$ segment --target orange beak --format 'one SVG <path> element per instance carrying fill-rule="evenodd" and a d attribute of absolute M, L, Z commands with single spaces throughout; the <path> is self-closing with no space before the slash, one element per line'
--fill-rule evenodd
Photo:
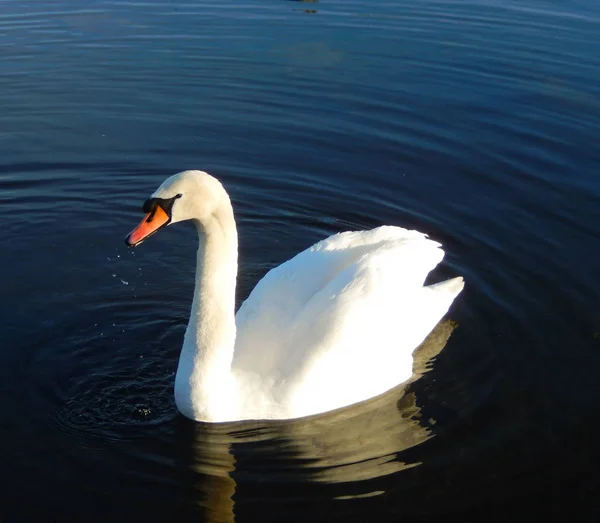
<path fill-rule="evenodd" d="M 138 245 L 161 228 L 170 222 L 170 218 L 161 206 L 157 205 L 152 212 L 148 213 L 137 227 L 128 234 L 125 241 L 128 246 L 133 247 Z"/>

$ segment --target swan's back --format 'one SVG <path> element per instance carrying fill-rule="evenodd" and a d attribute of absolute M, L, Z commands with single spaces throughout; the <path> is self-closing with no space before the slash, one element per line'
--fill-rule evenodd
<path fill-rule="evenodd" d="M 340 407 L 375 396 L 410 378 L 412 374 L 412 352 L 425 338 L 447 311 L 453 300 L 463 288 L 462 277 L 428 287 L 423 286 L 426 276 L 442 259 L 444 254 L 438 243 L 430 240 L 424 234 L 396 227 L 385 226 L 368 231 L 340 233 L 318 243 L 266 274 L 242 305 L 236 316 L 237 332 L 233 368 L 240 376 L 251 374 L 261 382 L 270 403 L 278 405 L 276 416 L 269 416 L 267 411 L 262 417 L 294 417 L 312 414 Z"/>

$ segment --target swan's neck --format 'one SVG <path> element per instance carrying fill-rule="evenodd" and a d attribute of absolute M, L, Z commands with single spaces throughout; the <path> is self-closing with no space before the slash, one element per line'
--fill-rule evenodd
<path fill-rule="evenodd" d="M 236 399 L 235 383 L 231 371 L 236 332 L 234 311 L 235 307 L 235 291 L 237 272 L 237 233 L 231 205 L 227 200 L 217 211 L 208 223 L 196 223 L 199 236 L 199 248 L 197 254 L 196 283 L 189 323 L 185 335 L 175 383 L 175 399 L 179 410 L 189 418 L 205 421 L 223 421 L 228 418 L 234 420 Z"/>

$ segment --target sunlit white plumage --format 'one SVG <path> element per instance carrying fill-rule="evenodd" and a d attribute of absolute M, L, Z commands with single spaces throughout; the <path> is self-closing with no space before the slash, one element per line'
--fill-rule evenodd
<path fill-rule="evenodd" d="M 168 178 L 152 196 L 165 199 L 180 195 L 172 207 L 171 223 L 188 219 L 196 223 L 200 241 L 197 259 L 195 295 L 176 376 L 175 397 L 179 410 L 189 418 L 210 422 L 249 419 L 272 419 L 293 418 L 320 413 L 371 398 L 409 379 L 412 374 L 412 353 L 441 319 L 464 286 L 461 277 L 424 287 L 425 276 L 442 260 L 444 254 L 439 244 L 421 233 L 392 226 L 384 226 L 367 231 L 341 233 L 323 240 L 267 273 L 234 316 L 235 288 L 237 273 L 237 234 L 230 200 L 222 186 L 215 178 L 201 171 L 186 171 Z"/>

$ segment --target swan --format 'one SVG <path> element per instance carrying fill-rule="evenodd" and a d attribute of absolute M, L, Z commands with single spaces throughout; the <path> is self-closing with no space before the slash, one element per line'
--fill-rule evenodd
<path fill-rule="evenodd" d="M 444 257 L 441 245 L 419 232 L 395 226 L 383 226 L 370 230 L 339 233 L 322 240 L 265 274 L 235 314 L 235 297 L 238 256 L 238 241 L 233 209 L 227 192 L 216 178 L 203 171 L 187 170 L 167 178 L 143 205 L 144 219 L 126 238 L 126 244 L 133 248 L 167 225 L 190 219 L 195 224 L 199 239 L 194 297 L 176 374 L 174 392 L 177 408 L 187 418 L 204 422 L 298 418 L 337 409 L 377 396 L 408 380 L 412 374 L 412 353 L 440 321 L 464 286 L 462 276 L 424 287 L 425 277 Z"/>

